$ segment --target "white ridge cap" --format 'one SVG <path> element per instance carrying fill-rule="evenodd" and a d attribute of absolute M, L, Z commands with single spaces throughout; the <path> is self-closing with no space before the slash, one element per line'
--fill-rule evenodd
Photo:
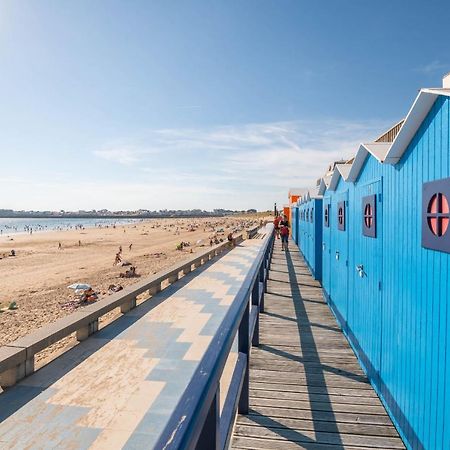
<path fill-rule="evenodd" d="M 333 172 L 330 183 L 328 189 L 332 191 L 334 191 L 335 190 L 338 183 L 340 176 L 341 178 L 341 175 L 345 182 L 346 180 L 347 182 L 348 178 L 353 163 L 349 164 L 336 164 L 335 169 Z"/>
<path fill-rule="evenodd" d="M 391 143 L 387 142 L 373 142 L 369 143 L 362 143 L 359 147 L 354 159 L 354 161 L 348 177 L 348 181 L 352 182 L 356 181 L 365 162 L 368 155 L 370 154 L 380 163 L 384 162 L 385 157 L 391 146 Z"/>
<path fill-rule="evenodd" d="M 450 89 L 446 88 L 428 88 L 424 89 L 421 89 L 408 113 L 404 122 L 385 157 L 385 162 L 391 164 L 396 164 L 401 158 L 422 123 L 431 109 L 434 103 L 439 95 L 450 96 Z"/>

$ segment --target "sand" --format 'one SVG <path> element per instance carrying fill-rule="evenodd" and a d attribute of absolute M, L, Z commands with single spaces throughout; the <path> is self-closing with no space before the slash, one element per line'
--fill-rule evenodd
<path fill-rule="evenodd" d="M 134 265 L 141 277 L 146 277 L 172 265 L 177 261 L 189 258 L 191 248 L 194 253 L 204 249 L 197 241 L 201 239 L 203 244 L 209 245 L 209 238 L 214 235 L 214 230 L 223 228 L 224 232 L 217 235 L 225 240 L 228 232 L 236 227 L 241 228 L 252 223 L 249 219 L 226 218 L 214 219 L 155 219 L 114 228 L 90 228 L 74 231 L 50 232 L 5 236 L 0 237 L 0 256 L 9 254 L 12 249 L 17 253 L 15 257 L 3 257 L 0 261 L 0 278 L 1 282 L 0 307 L 16 300 L 18 306 L 17 310 L 0 313 L 0 345 L 5 345 L 38 328 L 70 313 L 79 308 L 72 290 L 67 288 L 70 284 L 78 282 L 91 284 L 100 297 L 108 295 L 108 287 L 112 284 L 119 284 L 124 287 L 140 280 L 119 278 L 119 274 L 126 271 L 126 267 L 113 266 L 115 255 L 122 245 L 122 257 Z M 192 246 L 180 251 L 175 247 L 181 241 L 190 242 Z M 196 231 L 189 231 L 192 226 Z M 61 242 L 62 249 L 57 248 Z M 128 249 L 132 242 L 132 250 Z"/>

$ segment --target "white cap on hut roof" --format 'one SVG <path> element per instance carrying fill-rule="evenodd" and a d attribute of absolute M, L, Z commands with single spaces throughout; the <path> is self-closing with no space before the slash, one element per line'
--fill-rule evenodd
<path fill-rule="evenodd" d="M 335 190 L 338 183 L 340 176 L 341 178 L 341 175 L 345 182 L 346 181 L 347 181 L 352 165 L 353 164 L 349 164 L 343 163 L 345 164 L 336 164 L 332 176 L 329 187 L 327 188 L 332 191 L 334 191 Z"/>
<path fill-rule="evenodd" d="M 381 163 L 384 161 L 386 154 L 389 149 L 391 144 L 388 142 L 373 142 L 369 143 L 361 144 L 356 154 L 350 171 L 348 175 L 348 181 L 352 182 L 356 181 L 369 153 L 374 157 Z"/>

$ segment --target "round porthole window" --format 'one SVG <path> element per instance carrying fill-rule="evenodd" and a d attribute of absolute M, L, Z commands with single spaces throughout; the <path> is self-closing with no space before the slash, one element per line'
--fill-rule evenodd
<path fill-rule="evenodd" d="M 339 207 L 338 212 L 338 221 L 340 225 L 343 225 L 344 215 L 343 207 Z"/>
<path fill-rule="evenodd" d="M 374 220 L 373 213 L 372 205 L 369 203 L 367 204 L 366 204 L 364 212 L 364 220 L 366 227 L 370 229 L 373 225 Z"/>
<path fill-rule="evenodd" d="M 445 195 L 441 193 L 435 193 L 431 198 L 428 205 L 427 212 L 428 212 L 427 216 L 428 226 L 430 230 L 434 235 L 439 237 L 445 235 L 448 229 L 450 221 L 450 213 L 449 204 L 447 199 Z"/>

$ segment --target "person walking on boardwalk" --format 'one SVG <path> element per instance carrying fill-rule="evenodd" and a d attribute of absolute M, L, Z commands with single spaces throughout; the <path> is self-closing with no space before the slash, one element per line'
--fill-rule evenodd
<path fill-rule="evenodd" d="M 280 231 L 282 243 L 282 250 L 288 250 L 289 229 L 289 221 L 288 221 L 286 216 L 284 214 L 283 219 L 280 223 Z"/>
<path fill-rule="evenodd" d="M 277 214 L 273 222 L 274 224 L 275 231 L 276 237 L 278 240 L 280 237 L 280 227 L 281 217 Z"/>

